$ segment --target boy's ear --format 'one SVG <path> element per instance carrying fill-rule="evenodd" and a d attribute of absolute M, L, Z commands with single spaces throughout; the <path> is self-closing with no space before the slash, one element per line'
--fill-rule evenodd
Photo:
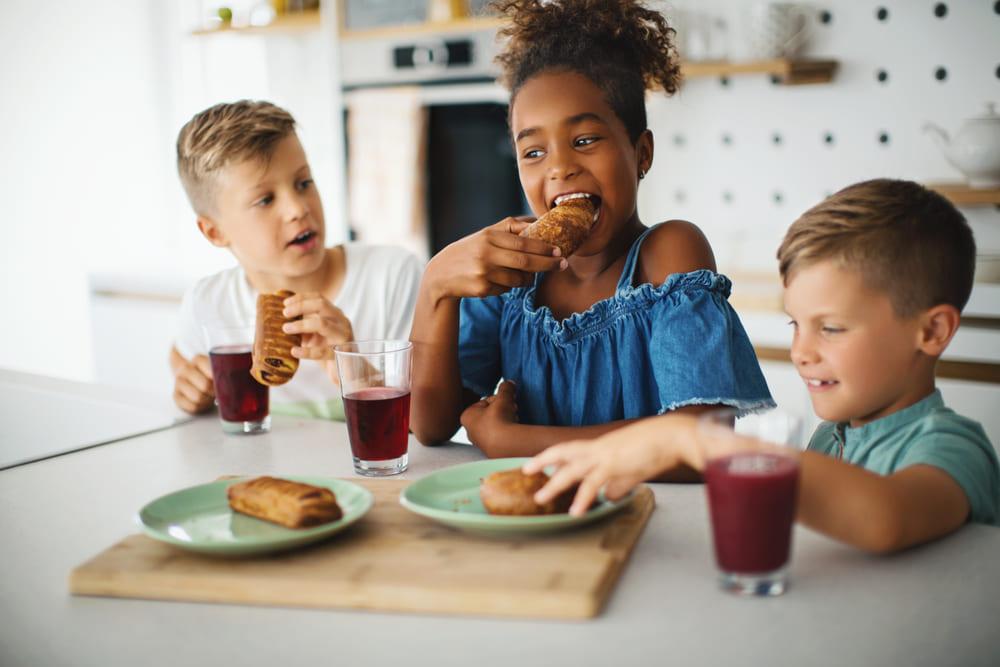
<path fill-rule="evenodd" d="M 209 242 L 218 247 L 228 247 L 229 243 L 220 226 L 213 219 L 200 214 L 197 218 L 197 225 L 202 234 Z"/>
<path fill-rule="evenodd" d="M 641 173 L 647 173 L 651 168 L 653 161 L 654 147 L 653 134 L 649 129 L 643 131 L 636 143 L 638 167 Z"/>
<path fill-rule="evenodd" d="M 920 317 L 920 326 L 918 348 L 928 356 L 939 357 L 947 347 L 960 325 L 961 314 L 956 307 L 946 304 L 941 304 L 924 311 Z"/>

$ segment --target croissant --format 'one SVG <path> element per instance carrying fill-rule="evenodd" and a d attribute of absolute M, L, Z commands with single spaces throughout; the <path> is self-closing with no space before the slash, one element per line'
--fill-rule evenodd
<path fill-rule="evenodd" d="M 290 381 L 299 366 L 299 360 L 291 355 L 291 347 L 300 345 L 302 337 L 298 334 L 289 334 L 282 331 L 282 325 L 287 321 L 283 314 L 283 301 L 295 293 L 287 290 L 281 290 L 272 294 L 259 294 L 257 301 L 256 330 L 253 348 L 251 374 L 259 383 L 269 386 L 278 386 Z"/>
<path fill-rule="evenodd" d="M 291 528 L 300 528 L 318 525 L 338 520 L 344 515 L 337 502 L 334 492 L 327 488 L 267 476 L 263 476 L 229 486 L 227 490 L 228 504 L 235 511 Z"/>
<path fill-rule="evenodd" d="M 538 239 L 559 247 L 564 258 L 572 255 L 585 241 L 593 225 L 595 209 L 592 203 L 586 198 L 575 198 L 564 202 L 549 211 L 523 230 L 519 236 Z"/>

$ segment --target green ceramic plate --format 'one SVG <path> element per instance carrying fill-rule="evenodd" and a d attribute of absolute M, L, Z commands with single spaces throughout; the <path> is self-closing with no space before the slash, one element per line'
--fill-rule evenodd
<path fill-rule="evenodd" d="M 346 528 L 359 519 L 373 506 L 374 498 L 368 490 L 350 482 L 334 478 L 305 476 L 282 476 L 282 478 L 328 488 L 335 493 L 344 516 L 339 520 L 311 528 L 291 529 L 232 511 L 227 503 L 226 488 L 242 479 L 229 479 L 187 488 L 158 498 L 141 509 L 136 516 L 136 521 L 146 534 L 154 538 L 185 549 L 201 553 L 226 556 L 245 556 L 290 549 L 324 539 Z"/>
<path fill-rule="evenodd" d="M 483 534 L 502 536 L 513 534 L 535 534 L 552 532 L 592 522 L 619 510 L 631 501 L 633 493 L 617 501 L 609 501 L 603 498 L 584 516 L 576 517 L 565 514 L 534 516 L 497 516 L 488 514 L 480 501 L 479 488 L 481 480 L 492 472 L 521 467 L 528 458 L 507 458 L 481 461 L 453 466 L 428 475 L 406 487 L 400 494 L 400 503 L 410 511 L 458 529 Z"/>

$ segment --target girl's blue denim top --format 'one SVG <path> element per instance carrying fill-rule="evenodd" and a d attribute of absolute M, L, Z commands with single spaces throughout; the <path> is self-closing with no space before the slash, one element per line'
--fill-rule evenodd
<path fill-rule="evenodd" d="M 548 307 L 535 307 L 534 298 L 543 274 L 537 274 L 532 287 L 516 288 L 500 296 L 463 299 L 460 306 L 459 357 L 462 384 L 480 396 L 492 395 L 500 378 L 515 381 L 520 423 L 539 425 L 582 426 L 656 415 L 688 405 L 723 404 L 746 412 L 775 406 L 751 345 L 737 315 L 727 301 L 732 285 L 727 277 L 705 270 L 670 275 L 658 288 L 649 283 L 632 286 L 641 244 L 653 228 L 646 230 L 631 246 L 614 295 L 558 322 Z"/>

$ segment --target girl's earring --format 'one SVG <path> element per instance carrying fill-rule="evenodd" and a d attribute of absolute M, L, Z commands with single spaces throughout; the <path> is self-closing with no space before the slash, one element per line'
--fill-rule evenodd
<path fill-rule="evenodd" d="M 645 178 L 646 172 L 645 170 L 640 170 L 638 174 L 638 178 L 641 180 Z"/>

